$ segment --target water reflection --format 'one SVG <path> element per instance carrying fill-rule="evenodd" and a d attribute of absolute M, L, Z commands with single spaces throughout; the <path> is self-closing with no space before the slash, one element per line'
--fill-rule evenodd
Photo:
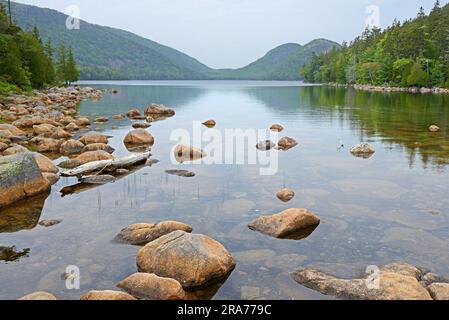
<path fill-rule="evenodd" d="M 0 233 L 12 233 L 24 230 L 30 230 L 35 228 L 39 221 L 45 202 L 49 195 L 48 192 L 40 195 L 20 201 L 6 208 L 0 210 Z"/>
<path fill-rule="evenodd" d="M 30 254 L 30 249 L 28 248 L 18 251 L 16 247 L 15 246 L 9 247 L 4 247 L 0 246 L 0 261 L 5 261 L 6 263 L 11 262 L 17 261 L 22 258 L 24 257 L 28 257 L 29 252 Z"/>

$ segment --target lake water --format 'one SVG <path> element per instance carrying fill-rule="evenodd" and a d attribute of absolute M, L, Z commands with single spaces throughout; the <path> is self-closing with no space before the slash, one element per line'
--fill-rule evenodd
<path fill-rule="evenodd" d="M 142 110 L 152 102 L 162 103 L 175 109 L 177 114 L 169 119 L 153 123 L 149 131 L 156 137 L 151 156 L 159 163 L 145 167 L 114 183 L 85 190 L 68 187 L 69 194 L 60 195 L 61 189 L 76 184 L 76 179 L 63 178 L 54 186 L 50 196 L 27 201 L 0 214 L 0 246 L 15 246 L 19 256 L 0 262 L 0 299 L 13 299 L 37 290 L 49 291 L 61 299 L 78 299 L 81 294 L 91 289 L 115 289 L 115 284 L 136 271 L 135 258 L 139 247 L 111 243 L 114 236 L 124 227 L 132 223 L 176 220 L 191 224 L 195 232 L 208 235 L 222 243 L 235 256 L 237 267 L 213 298 L 218 299 L 329 299 L 294 282 L 288 274 L 300 267 L 313 267 L 342 276 L 354 276 L 363 273 L 367 265 L 379 265 L 399 261 L 418 265 L 449 277 L 449 96 L 373 93 L 288 83 L 256 82 L 113 82 L 92 84 L 103 89 L 117 88 L 119 93 L 115 95 L 107 93 L 100 102 L 86 101 L 79 106 L 79 113 L 90 117 L 123 113 L 134 107 Z M 298 147 L 279 154 L 279 171 L 273 176 L 260 176 L 258 165 L 174 165 L 170 159 L 170 151 L 175 144 L 169 136 L 176 129 L 193 130 L 193 121 L 217 120 L 216 129 L 266 129 L 276 122 L 286 127 L 281 136 L 291 136 L 300 142 Z M 308 238 L 298 241 L 274 239 L 248 229 L 247 224 L 256 217 L 296 207 L 308 209 L 321 217 L 322 223 Z M 109 141 L 118 156 L 129 154 L 122 142 L 124 136 L 131 128 L 131 120 L 112 121 L 97 128 L 114 137 Z M 67 290 L 61 275 L 70 264 L 79 267 L 81 274 L 81 290 Z M 378 152 L 369 159 L 356 158 L 349 153 L 350 147 L 362 141 L 371 142 Z M 276 198 L 276 192 L 284 186 L 296 190 L 296 197 L 286 205 Z M 192 179 L 166 175 L 168 169 L 186 169 L 197 173 Z M 41 219 L 64 219 L 61 224 L 48 228 L 35 225 Z M 433 123 L 443 128 L 440 133 L 430 133 L 427 129 Z"/>

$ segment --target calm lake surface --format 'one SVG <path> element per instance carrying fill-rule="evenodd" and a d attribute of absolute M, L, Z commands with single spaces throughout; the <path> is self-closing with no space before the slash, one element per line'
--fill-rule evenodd
<path fill-rule="evenodd" d="M 114 183 L 86 190 L 64 189 L 77 192 L 61 196 L 61 188 L 77 184 L 76 179 L 61 178 L 49 196 L 27 201 L 0 214 L 0 246 L 16 246 L 16 251 L 24 254 L 13 261 L 0 261 L 0 299 L 13 299 L 37 290 L 49 291 L 61 299 L 77 299 L 89 289 L 115 289 L 115 284 L 136 271 L 135 258 L 139 247 L 111 243 L 114 236 L 123 228 L 131 223 L 176 220 L 191 224 L 195 232 L 208 235 L 221 242 L 235 256 L 237 267 L 213 298 L 218 299 L 329 299 L 294 282 L 288 274 L 300 267 L 313 267 L 342 276 L 357 276 L 369 265 L 379 265 L 399 261 L 418 265 L 449 277 L 449 96 L 373 93 L 288 83 L 254 82 L 113 82 L 90 84 L 105 89 L 118 88 L 119 94 L 106 93 L 102 101 L 85 101 L 80 105 L 79 114 L 91 117 L 125 113 L 134 106 L 142 110 L 151 103 L 162 103 L 175 109 L 176 117 L 153 123 L 149 130 L 155 138 L 152 154 L 160 163 L 145 167 Z M 169 140 L 174 129 L 193 130 L 192 122 L 216 119 L 218 130 L 238 128 L 266 129 L 276 122 L 286 127 L 282 134 L 299 140 L 299 147 L 279 153 L 279 170 L 274 176 L 260 176 L 258 165 L 174 165 L 170 159 L 170 151 L 176 143 Z M 292 207 L 307 208 L 321 217 L 322 223 L 307 239 L 296 241 L 275 239 L 249 230 L 246 224 L 259 215 L 276 213 Z M 131 120 L 112 121 L 98 128 L 113 137 L 110 141 L 118 157 L 129 153 L 122 143 L 124 135 L 131 130 Z M 61 275 L 69 264 L 79 266 L 81 273 L 81 290 L 67 290 Z M 356 158 L 349 153 L 350 147 L 363 141 L 373 144 L 377 151 L 370 159 Z M 286 205 L 276 198 L 276 192 L 284 186 L 296 190 L 296 197 Z M 166 175 L 168 169 L 186 169 L 197 173 L 192 179 Z M 41 219 L 64 219 L 61 224 L 48 228 L 35 225 Z M 433 123 L 443 128 L 440 133 L 430 133 L 427 129 Z"/>

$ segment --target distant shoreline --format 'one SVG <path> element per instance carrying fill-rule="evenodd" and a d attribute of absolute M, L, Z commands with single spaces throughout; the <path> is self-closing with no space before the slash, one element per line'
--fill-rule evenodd
<path fill-rule="evenodd" d="M 356 90 L 374 92 L 383 92 L 387 93 L 392 92 L 401 92 L 419 94 L 449 94 L 449 89 L 441 88 L 433 87 L 435 88 L 405 87 L 378 86 L 369 85 L 349 84 L 328 83 L 323 84 L 323 86 L 333 87 L 352 88 Z"/>

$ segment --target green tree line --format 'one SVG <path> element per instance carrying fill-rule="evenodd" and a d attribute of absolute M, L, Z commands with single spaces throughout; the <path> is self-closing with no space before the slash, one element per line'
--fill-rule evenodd
<path fill-rule="evenodd" d="M 438 0 L 429 14 L 427 16 L 422 6 L 416 18 L 401 22 L 395 20 L 393 24 L 383 31 L 378 28 L 366 29 L 362 35 L 358 37 L 349 44 L 344 43 L 341 49 L 335 49 L 320 55 L 313 55 L 309 63 L 302 68 L 301 73 L 305 81 L 316 83 L 365 84 L 382 86 L 419 87 L 444 87 L 449 88 L 449 4 L 442 7 Z"/>
<path fill-rule="evenodd" d="M 12 91 L 28 90 L 34 88 L 39 89 L 47 86 L 63 84 L 67 85 L 79 79 L 79 72 L 71 48 L 66 48 L 63 43 L 56 51 L 49 40 L 44 44 L 40 36 L 38 29 L 34 28 L 29 31 L 24 31 L 14 24 L 11 24 L 4 4 L 0 4 L 0 93 L 8 93 Z"/>

